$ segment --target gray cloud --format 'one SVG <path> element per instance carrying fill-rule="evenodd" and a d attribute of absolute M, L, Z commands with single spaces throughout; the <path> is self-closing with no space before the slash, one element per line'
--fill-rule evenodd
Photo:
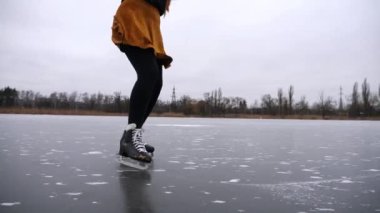
<path fill-rule="evenodd" d="M 241 96 L 252 102 L 267 93 L 275 95 L 278 88 L 287 89 L 291 83 L 295 87 L 296 96 L 306 95 L 310 99 L 316 100 L 321 91 L 336 98 L 341 84 L 346 94 L 350 92 L 354 81 L 361 81 L 367 77 L 374 91 L 378 87 L 380 76 L 380 13 L 380 3 L 375 0 L 348 0 L 314 1 L 297 0 L 281 1 L 237 0 L 233 1 L 201 0 L 190 1 L 174 1 L 171 12 L 162 20 L 162 28 L 167 52 L 175 58 L 173 66 L 164 73 L 165 83 L 160 99 L 169 100 L 172 86 L 177 86 L 178 96 L 187 94 L 195 98 L 202 98 L 204 92 L 221 87 L 226 96 Z M 2 30 L 0 37 L 0 86 L 11 86 L 20 89 L 30 89 L 46 93 L 54 91 L 79 91 L 111 93 L 116 90 L 128 95 L 135 79 L 134 71 L 124 55 L 110 41 L 112 18 L 120 1 L 77 1 L 71 0 L 59 2 L 44 0 L 37 1 L 33 0 L 5 0 L 0 3 L 0 23 Z"/>

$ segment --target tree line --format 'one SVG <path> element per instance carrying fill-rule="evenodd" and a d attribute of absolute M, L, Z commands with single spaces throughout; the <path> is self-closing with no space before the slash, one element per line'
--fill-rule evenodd
<path fill-rule="evenodd" d="M 194 99 L 187 95 L 183 95 L 177 100 L 175 96 L 175 91 L 173 87 L 173 95 L 171 101 L 164 101 L 158 100 L 153 112 L 158 113 L 179 113 L 190 116 L 221 117 L 233 115 L 268 115 L 280 117 L 285 117 L 291 115 L 320 115 L 323 117 L 329 116 L 364 117 L 380 116 L 380 84 L 377 92 L 371 92 L 369 84 L 365 78 L 359 89 L 359 84 L 355 82 L 350 95 L 343 97 L 342 90 L 337 101 L 330 96 L 326 96 L 323 92 L 320 93 L 319 100 L 314 103 L 309 103 L 304 95 L 299 100 L 295 100 L 294 96 L 295 90 L 291 84 L 285 92 L 281 87 L 277 91 L 277 96 L 272 96 L 269 94 L 264 94 L 261 98 L 260 105 L 257 101 L 249 106 L 244 98 L 240 97 L 224 97 L 221 88 L 204 93 L 203 99 Z M 49 95 L 43 95 L 38 92 L 27 90 L 18 91 L 14 88 L 6 87 L 0 90 L 0 108 L 22 108 L 39 109 L 70 110 L 79 111 L 84 110 L 111 113 L 128 113 L 130 100 L 128 96 L 122 95 L 121 92 L 115 92 L 111 95 L 100 93 L 92 93 L 94 94 L 73 92 L 69 93 L 65 92 L 54 92 Z"/>

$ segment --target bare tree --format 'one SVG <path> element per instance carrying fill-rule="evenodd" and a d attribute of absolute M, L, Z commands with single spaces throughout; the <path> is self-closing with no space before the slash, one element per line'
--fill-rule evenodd
<path fill-rule="evenodd" d="M 349 108 L 349 115 L 352 116 L 359 116 L 360 114 L 360 108 L 359 97 L 358 88 L 358 84 L 356 81 L 353 87 L 353 91 L 351 97 L 351 104 Z"/>
<path fill-rule="evenodd" d="M 75 91 L 76 92 L 72 92 L 69 96 L 68 100 L 69 102 L 70 108 L 77 110 L 77 92 Z"/>
<path fill-rule="evenodd" d="M 283 92 L 281 88 L 277 90 L 279 91 L 277 93 L 278 99 L 278 104 L 279 114 L 282 115 L 283 113 Z"/>
<path fill-rule="evenodd" d="M 276 110 L 275 109 L 276 103 L 275 99 L 272 98 L 271 95 L 267 94 L 263 96 L 262 97 L 262 101 L 261 105 L 264 111 L 264 113 L 275 115 L 276 114 Z"/>
<path fill-rule="evenodd" d="M 334 112 L 335 104 L 332 98 L 333 97 L 328 96 L 327 98 L 324 97 L 324 93 L 322 91 L 320 95 L 320 100 L 315 106 L 316 110 L 318 110 L 321 114 L 323 118 L 327 115 L 332 114 Z"/>
<path fill-rule="evenodd" d="M 368 83 L 366 78 L 365 78 L 363 83 L 362 84 L 362 94 L 363 106 L 363 110 L 366 116 L 370 115 L 372 112 L 372 107 L 370 103 L 370 87 L 369 83 Z"/>
<path fill-rule="evenodd" d="M 339 97 L 339 113 L 342 113 L 343 111 L 343 101 L 342 94 L 343 96 L 342 86 L 340 86 Z"/>
<path fill-rule="evenodd" d="M 121 96 L 121 92 L 114 92 L 114 97 L 115 111 L 119 113 L 123 112 L 122 111 Z"/>
<path fill-rule="evenodd" d="M 304 96 L 302 96 L 299 102 L 296 103 L 295 106 L 296 113 L 303 114 L 301 115 L 306 114 L 307 114 L 309 110 L 309 105 L 307 101 L 306 102 L 306 97 Z"/>
<path fill-rule="evenodd" d="M 288 96 L 288 100 L 289 110 L 289 114 L 292 114 L 293 108 L 293 98 L 294 92 L 294 88 L 292 85 L 289 87 Z"/>

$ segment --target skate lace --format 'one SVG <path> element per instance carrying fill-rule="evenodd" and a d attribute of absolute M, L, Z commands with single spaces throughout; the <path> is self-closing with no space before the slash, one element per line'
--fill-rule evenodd
<path fill-rule="evenodd" d="M 142 140 L 142 131 L 143 133 L 142 129 L 134 129 L 132 132 L 132 138 L 133 144 L 139 153 L 140 152 L 147 152 L 145 148 L 145 145 L 143 141 Z"/>

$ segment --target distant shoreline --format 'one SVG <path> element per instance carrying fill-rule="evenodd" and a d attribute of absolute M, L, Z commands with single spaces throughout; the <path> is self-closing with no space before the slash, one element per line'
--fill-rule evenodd
<path fill-rule="evenodd" d="M 199 118 L 227 118 L 250 119 L 280 119 L 303 120 L 366 120 L 380 121 L 380 116 L 370 117 L 364 117 L 352 118 L 345 115 L 335 115 L 322 117 L 321 115 L 270 115 L 248 114 L 230 114 L 209 116 L 187 115 L 180 113 L 166 112 L 164 113 L 152 113 L 150 117 L 173 117 L 192 118 L 190 117 Z M 122 113 L 106 112 L 94 110 L 75 110 L 53 109 L 17 108 L 0 108 L 0 114 L 19 114 L 42 115 L 59 115 L 98 116 L 128 116 L 128 113 Z"/>

